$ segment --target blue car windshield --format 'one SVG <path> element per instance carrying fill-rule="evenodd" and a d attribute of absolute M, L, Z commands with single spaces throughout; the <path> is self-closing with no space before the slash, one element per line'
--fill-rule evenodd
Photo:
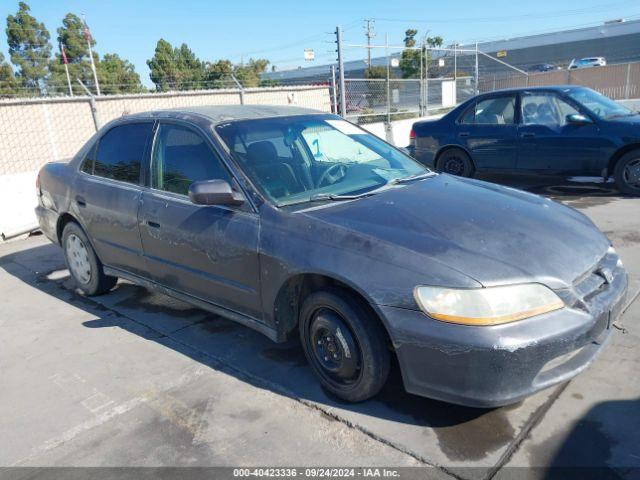
<path fill-rule="evenodd" d="M 405 154 L 373 135 L 348 122 L 332 115 L 301 115 L 295 116 L 233 121 L 217 125 L 215 130 L 225 143 L 239 165 L 257 188 L 274 203 L 279 206 L 319 200 L 335 200 L 374 193 L 378 190 L 430 172 Z"/>
<path fill-rule="evenodd" d="M 608 119 L 618 117 L 633 115 L 634 112 L 611 99 L 593 90 L 586 88 L 581 88 L 577 89 L 567 89 L 566 94 L 573 99 L 587 108 L 597 116 L 602 119 Z"/>

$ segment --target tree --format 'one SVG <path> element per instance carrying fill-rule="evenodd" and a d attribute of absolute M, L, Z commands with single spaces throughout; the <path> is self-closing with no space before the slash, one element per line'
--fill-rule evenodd
<path fill-rule="evenodd" d="M 11 62 L 18 67 L 17 78 L 22 86 L 42 92 L 44 86 L 44 81 L 47 77 L 51 53 L 50 35 L 43 23 L 37 21 L 30 13 L 30 8 L 25 2 L 19 2 L 19 8 L 16 15 L 8 15 L 6 22 L 6 28 L 7 40 Z"/>
<path fill-rule="evenodd" d="M 197 58 L 195 54 L 184 42 L 175 52 L 178 68 L 181 73 L 181 90 L 192 90 L 202 88 L 205 74 L 205 64 Z"/>
<path fill-rule="evenodd" d="M 387 68 L 384 66 L 372 66 L 367 68 L 364 72 L 364 77 L 367 79 L 387 79 Z M 392 76 L 393 71 L 388 73 Z"/>
<path fill-rule="evenodd" d="M 231 86 L 232 83 L 231 76 L 234 70 L 233 64 L 228 60 L 219 60 L 214 63 L 207 63 L 205 67 L 205 84 L 207 88 L 223 88 Z"/>
<path fill-rule="evenodd" d="M 171 90 L 180 80 L 180 74 L 174 50 L 170 43 L 161 38 L 157 43 L 154 55 L 147 63 L 150 69 L 150 77 L 152 81 L 156 86 L 156 90 L 161 91 Z"/>
<path fill-rule="evenodd" d="M 13 96 L 19 92 L 18 87 L 18 83 L 14 75 L 12 67 L 5 60 L 4 56 L 0 51 L 0 97 L 9 96 Z"/>
<path fill-rule="evenodd" d="M 247 65 L 236 65 L 234 68 L 234 74 L 243 87 L 256 87 L 260 85 L 260 75 L 265 72 L 270 62 L 265 59 L 250 59 Z"/>
<path fill-rule="evenodd" d="M 422 56 L 423 66 L 429 65 L 431 57 L 430 51 L 424 48 L 426 46 L 433 48 L 442 46 L 443 42 L 443 38 L 438 36 L 432 37 L 425 37 L 423 46 L 418 49 L 415 48 L 416 44 L 415 38 L 418 32 L 416 29 L 406 29 L 404 43 L 406 48 L 402 51 L 400 63 L 400 68 L 403 73 L 403 78 L 412 78 L 419 77 L 420 71 L 421 56 Z"/>
<path fill-rule="evenodd" d="M 150 76 L 158 91 L 179 90 L 184 90 L 195 89 L 201 87 L 205 78 L 205 64 L 196 57 L 186 44 L 182 44 L 179 48 L 175 48 L 166 40 L 160 39 L 157 43 L 154 56 L 146 62 L 151 71 Z"/>
<path fill-rule="evenodd" d="M 117 54 L 105 54 L 101 61 L 97 64 L 97 71 L 102 93 L 105 94 L 131 93 L 139 93 L 145 91 L 140 81 L 140 78 L 133 65 L 128 60 L 120 58 Z"/>

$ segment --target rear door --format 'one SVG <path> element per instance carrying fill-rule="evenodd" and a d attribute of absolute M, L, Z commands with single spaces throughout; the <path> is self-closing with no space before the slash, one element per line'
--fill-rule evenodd
<path fill-rule="evenodd" d="M 534 172 L 556 173 L 563 175 L 599 175 L 602 163 L 603 149 L 608 143 L 600 134 L 598 125 L 594 123 L 583 125 L 570 124 L 567 120 L 567 116 L 573 114 L 583 114 L 578 107 L 554 92 L 524 92 L 521 99 L 521 123 L 518 128 L 519 144 L 520 145 L 517 163 L 518 169 Z"/>
<path fill-rule="evenodd" d="M 463 114 L 458 123 L 457 132 L 458 140 L 470 153 L 475 165 L 478 170 L 510 170 L 516 167 L 517 147 L 516 104 L 517 98 L 516 94 L 503 94 L 480 99 Z"/>
<path fill-rule="evenodd" d="M 259 287 L 258 244 L 259 218 L 248 203 L 237 207 L 217 205 L 207 206 L 193 204 L 187 195 L 191 183 L 201 180 L 222 179 L 233 184 L 234 180 L 214 146 L 197 128 L 185 123 L 160 122 L 156 134 L 150 166 L 149 187 L 143 194 L 138 220 L 144 253 L 154 280 L 172 289 L 254 318 L 261 318 Z"/>
<path fill-rule="evenodd" d="M 104 134 L 88 154 L 81 166 L 81 171 L 76 180 L 74 202 L 81 222 L 102 262 L 109 266 L 129 271 L 144 276 L 146 271 L 137 223 L 138 210 L 142 189 L 140 184 L 141 167 L 149 151 L 153 121 L 121 124 L 113 127 Z"/>

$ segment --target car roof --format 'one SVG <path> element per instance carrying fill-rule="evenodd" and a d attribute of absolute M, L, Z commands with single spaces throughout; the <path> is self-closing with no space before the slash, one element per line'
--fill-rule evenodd
<path fill-rule="evenodd" d="M 543 86 L 523 87 L 503 89 L 484 93 L 478 95 L 479 97 L 484 96 L 490 96 L 496 94 L 513 93 L 535 91 L 562 91 L 580 89 L 585 87 L 577 85 L 555 85 L 551 86 Z"/>
<path fill-rule="evenodd" d="M 128 116 L 128 118 L 183 118 L 190 115 L 208 118 L 213 123 L 218 123 L 239 120 L 244 120 L 298 115 L 321 114 L 325 114 L 329 113 L 313 109 L 294 106 L 258 105 L 213 105 L 209 106 L 193 106 L 159 110 L 138 113 Z"/>

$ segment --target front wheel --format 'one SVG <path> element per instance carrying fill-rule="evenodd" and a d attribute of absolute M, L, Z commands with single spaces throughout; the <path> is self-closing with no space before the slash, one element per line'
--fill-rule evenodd
<path fill-rule="evenodd" d="M 464 177 L 472 177 L 475 171 L 473 163 L 471 159 L 467 153 L 460 149 L 456 148 L 452 148 L 442 153 L 438 159 L 436 167 L 438 171 L 449 174 Z"/>
<path fill-rule="evenodd" d="M 300 335 L 306 358 L 315 374 L 326 389 L 340 398 L 350 402 L 357 402 L 369 399 L 378 393 L 386 381 L 390 366 L 390 355 L 385 341 L 386 337 L 382 326 L 349 292 L 338 289 L 329 289 L 311 293 L 304 302 L 300 312 Z"/>
<path fill-rule="evenodd" d="M 640 150 L 635 150 L 626 154 L 618 160 L 614 170 L 614 175 L 616 186 L 622 193 L 630 195 L 640 195 Z"/>
<path fill-rule="evenodd" d="M 78 288 L 87 295 L 91 296 L 105 293 L 113 288 L 117 282 L 117 278 L 105 275 L 103 271 L 102 265 L 83 230 L 75 223 L 71 222 L 66 225 L 63 231 L 62 240 L 62 244 L 67 265 L 72 276 L 75 281 Z"/>

